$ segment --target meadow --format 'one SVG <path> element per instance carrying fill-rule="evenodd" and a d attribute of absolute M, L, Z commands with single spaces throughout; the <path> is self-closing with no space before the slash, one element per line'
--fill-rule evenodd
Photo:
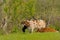
<path fill-rule="evenodd" d="M 60 30 L 60 0 L 0 0 L 0 40 L 60 40 L 60 32 L 59 34 Z M 21 22 L 25 20 L 31 20 L 32 19 L 42 19 L 46 21 L 47 25 L 48 26 L 55 29 L 59 31 L 58 33 L 54 32 L 49 32 L 41 33 L 37 32 L 31 33 L 25 32 L 27 33 L 18 32 L 21 30 L 22 26 L 21 27 Z M 10 34 L 6 35 L 4 34 L 8 33 Z M 12 32 L 10 33 L 8 32 Z M 3 35 L 1 35 L 2 33 Z M 16 33 L 13 33 L 14 32 Z"/>
<path fill-rule="evenodd" d="M 0 40 L 60 40 L 60 33 L 52 32 L 38 33 L 40 32 L 34 33 L 23 33 L 17 32 L 19 33 L 14 33 L 6 35 L 0 35 Z"/>

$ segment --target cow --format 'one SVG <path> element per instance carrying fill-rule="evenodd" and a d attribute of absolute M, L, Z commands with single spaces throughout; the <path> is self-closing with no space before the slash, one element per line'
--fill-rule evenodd
<path fill-rule="evenodd" d="M 41 29 L 46 27 L 46 22 L 43 20 L 25 20 L 27 21 L 23 21 L 21 24 L 25 25 L 24 26 L 22 29 L 24 33 L 26 31 L 24 30 L 28 28 L 30 33 L 31 33 L 35 30 L 33 29 Z"/>
<path fill-rule="evenodd" d="M 52 28 L 48 27 L 40 29 L 37 29 L 36 33 L 37 32 L 58 32 L 58 31 Z"/>

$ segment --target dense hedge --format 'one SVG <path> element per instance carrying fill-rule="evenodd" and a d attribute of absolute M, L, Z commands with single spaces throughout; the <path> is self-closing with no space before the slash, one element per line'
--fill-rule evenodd
<path fill-rule="evenodd" d="M 2 15 L 2 19 L 3 18 L 7 16 L 8 21 L 7 30 L 9 30 L 9 29 L 13 31 L 19 30 L 18 29 L 18 27 L 20 31 L 21 30 L 21 26 L 20 22 L 27 19 L 33 19 L 34 16 L 36 19 L 43 19 L 47 22 L 48 26 L 51 26 L 56 29 L 59 30 L 60 30 L 60 3 L 59 2 L 60 0 L 2 0 L 5 2 L 1 5 L 3 6 L 2 9 L 3 7 L 2 13 L 3 11 Z M 52 25 L 53 25 L 54 26 L 52 26 Z"/>

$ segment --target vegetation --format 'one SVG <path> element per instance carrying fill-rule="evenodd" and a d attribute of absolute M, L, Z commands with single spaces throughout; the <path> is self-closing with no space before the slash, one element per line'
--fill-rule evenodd
<path fill-rule="evenodd" d="M 29 34 L 31 33 L 26 33 L 24 34 L 20 32 L 21 33 L 15 33 L 7 35 L 6 35 L 1 36 L 0 34 L 0 40 L 60 40 L 60 33 L 49 33 L 51 32 L 47 33 L 35 33 Z"/>
<path fill-rule="evenodd" d="M 9 33 L 21 31 L 22 24 L 21 26 L 20 22 L 27 19 L 33 19 L 33 17 L 37 19 L 42 19 L 46 21 L 47 22 L 47 26 L 54 28 L 59 31 L 60 31 L 60 2 L 59 4 L 60 0 L 0 0 L 0 31 L 1 29 L 0 33 L 7 33 L 5 34 Z"/>

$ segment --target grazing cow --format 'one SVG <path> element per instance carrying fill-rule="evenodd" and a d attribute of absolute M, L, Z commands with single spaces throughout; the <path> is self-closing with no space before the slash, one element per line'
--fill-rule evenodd
<path fill-rule="evenodd" d="M 38 29 L 37 32 L 58 32 L 58 31 L 52 28 L 46 27 L 47 28 Z"/>
<path fill-rule="evenodd" d="M 24 33 L 26 28 L 27 29 L 28 28 L 30 32 L 33 32 L 34 29 L 41 29 L 46 27 L 46 24 L 44 20 L 29 20 L 31 21 L 27 20 L 25 21 L 22 22 L 22 23 L 24 26 L 22 30 L 23 30 Z"/>

